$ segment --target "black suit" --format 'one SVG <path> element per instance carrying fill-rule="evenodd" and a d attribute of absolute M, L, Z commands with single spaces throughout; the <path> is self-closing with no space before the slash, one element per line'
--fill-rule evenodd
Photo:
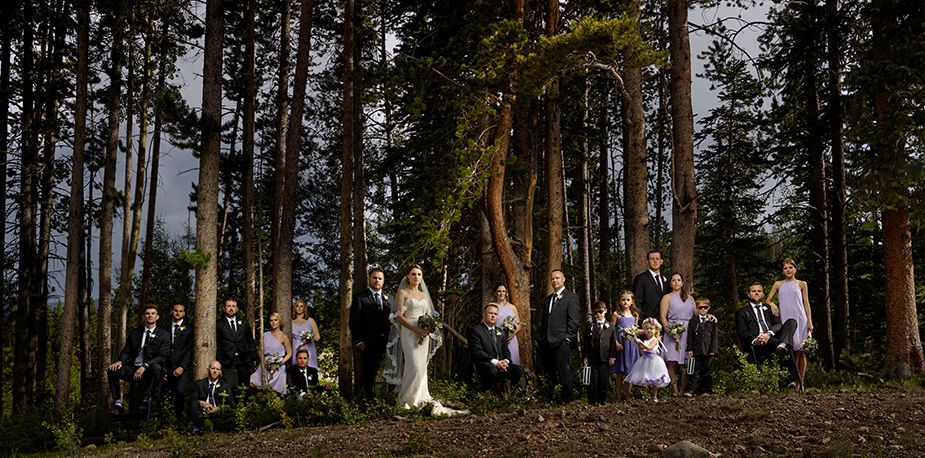
<path fill-rule="evenodd" d="M 114 400 L 122 399 L 120 380 L 133 381 L 134 374 L 140 366 L 145 366 L 141 383 L 147 383 L 146 396 L 150 397 L 155 382 L 163 377 L 165 364 L 169 353 L 169 346 L 170 334 L 161 328 L 156 327 L 151 330 L 149 341 L 145 342 L 142 364 L 136 366 L 136 359 L 140 352 L 143 338 L 147 330 L 144 326 L 130 330 L 126 343 L 117 360 L 123 364 L 119 370 L 108 370 L 108 379 L 111 392 Z"/>
<path fill-rule="evenodd" d="M 497 381 L 508 379 L 522 389 L 526 389 L 526 381 L 523 376 L 524 372 L 522 366 L 512 363 L 510 350 L 507 344 L 508 331 L 495 327 L 491 332 L 485 322 L 481 322 L 471 328 L 468 334 L 468 344 L 472 361 L 480 381 L 481 390 L 491 389 Z M 509 364 L 506 371 L 502 372 L 490 361 L 494 360 L 507 360 Z"/>
<path fill-rule="evenodd" d="M 602 326 L 597 325 L 596 320 L 588 323 L 584 334 L 583 351 L 583 357 L 587 359 L 591 370 L 591 379 L 588 388 L 588 404 L 604 404 L 610 387 L 609 382 L 610 369 L 609 360 L 617 356 L 615 333 L 616 327 L 605 321 Z"/>
<path fill-rule="evenodd" d="M 295 364 L 286 369 L 287 377 L 286 383 L 287 385 L 287 394 L 294 396 L 300 396 L 310 391 L 324 391 L 324 387 L 318 385 L 318 370 L 310 366 L 306 366 L 306 375 L 303 375 L 300 368 Z"/>
<path fill-rule="evenodd" d="M 353 296 L 350 314 L 350 328 L 354 347 L 360 352 L 361 370 L 361 385 L 366 396 L 372 397 L 376 376 L 382 359 L 386 350 L 386 346 L 390 330 L 391 299 L 380 289 L 382 303 L 381 307 L 376 301 L 371 289 L 367 288 Z M 365 347 L 362 351 L 355 346 L 362 342 Z"/>
<path fill-rule="evenodd" d="M 640 312 L 639 323 L 651 316 L 657 320 L 660 318 L 660 302 L 664 295 L 671 292 L 670 281 L 665 275 L 658 273 L 662 280 L 662 288 L 660 289 L 651 271 L 647 269 L 646 271 L 637 275 L 634 279 L 632 288 L 636 305 Z"/>
<path fill-rule="evenodd" d="M 579 325 L 579 300 L 577 295 L 563 288 L 560 299 L 554 293 L 546 297 L 542 304 L 542 318 L 540 332 L 540 343 L 543 365 L 551 388 L 558 384 L 563 385 L 561 402 L 569 402 L 574 398 L 570 351 L 573 346 L 577 347 L 578 341 L 577 337 Z M 555 304 L 550 312 L 550 304 L 555 298 Z"/>
<path fill-rule="evenodd" d="M 753 356 L 756 364 L 764 363 L 777 349 L 780 343 L 787 344 L 785 363 L 790 374 L 788 380 L 792 382 L 799 379 L 797 368 L 792 353 L 792 341 L 794 332 L 796 328 L 796 321 L 792 319 L 788 320 L 782 325 L 779 317 L 773 314 L 768 306 L 762 305 L 761 313 L 771 332 L 773 334 L 765 345 L 753 345 L 752 343 L 760 334 L 758 318 L 750 304 L 736 310 L 736 327 L 744 352 Z"/>
<path fill-rule="evenodd" d="M 222 364 L 224 379 L 231 387 L 247 386 L 256 358 L 256 348 L 248 321 L 235 317 L 237 332 L 232 328 L 227 317 L 223 315 L 217 322 L 216 328 L 217 352 L 216 360 Z"/>
<path fill-rule="evenodd" d="M 214 402 L 210 402 L 210 379 L 207 377 L 194 382 L 189 407 L 189 413 L 195 427 L 202 428 L 202 422 L 201 415 L 204 410 L 200 404 L 200 401 L 208 402 L 214 406 L 221 408 L 235 408 L 235 401 L 232 392 L 232 385 L 220 378 L 217 382 L 214 391 Z"/>
<path fill-rule="evenodd" d="M 173 393 L 177 416 L 181 414 L 189 384 L 192 362 L 192 349 L 194 329 L 192 324 L 185 320 L 178 328 L 172 320 L 166 330 L 171 337 L 169 356 L 167 360 L 165 389 L 169 389 Z M 184 372 L 175 378 L 172 373 L 178 368 L 182 368 Z"/>
<path fill-rule="evenodd" d="M 715 355 L 718 351 L 718 335 L 716 323 L 709 320 L 701 321 L 701 317 L 698 313 L 690 321 L 688 325 L 687 350 L 693 353 L 694 365 L 694 371 L 689 380 L 687 392 L 693 394 L 712 393 L 712 369 Z"/>

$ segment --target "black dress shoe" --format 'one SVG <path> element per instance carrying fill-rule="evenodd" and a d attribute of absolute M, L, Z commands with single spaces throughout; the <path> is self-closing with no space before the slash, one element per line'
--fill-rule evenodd
<path fill-rule="evenodd" d="M 116 404 L 118 405 L 114 405 L 110 413 L 114 415 L 119 415 L 124 413 L 124 409 L 122 405 L 120 404 Z"/>

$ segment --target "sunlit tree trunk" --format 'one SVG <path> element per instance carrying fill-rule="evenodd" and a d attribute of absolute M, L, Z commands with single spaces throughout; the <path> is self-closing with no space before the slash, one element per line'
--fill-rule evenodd
<path fill-rule="evenodd" d="M 649 230 L 650 222 L 648 212 L 647 170 L 644 108 L 642 94 L 642 70 L 638 67 L 624 67 L 623 75 L 626 93 L 623 103 L 624 151 L 624 195 L 625 229 L 627 272 L 627 284 L 632 284 L 632 277 L 646 269 L 646 253 L 650 250 Z M 628 13 L 635 18 L 635 33 L 641 33 L 639 27 L 640 5 L 638 0 L 630 0 L 628 9 Z M 629 61 L 631 49 L 627 48 L 624 52 L 624 58 Z"/>
<path fill-rule="evenodd" d="M 244 155 L 244 192 L 243 201 L 244 285 L 244 303 L 247 317 L 253 330 L 256 280 L 255 266 L 254 213 L 254 152 L 256 89 L 255 48 L 256 36 L 255 32 L 256 0 L 248 0 L 248 35 L 245 53 L 246 89 L 244 103 L 244 114 L 242 148 Z"/>
<path fill-rule="evenodd" d="M 561 105 L 559 91 L 559 79 L 557 78 L 548 85 L 546 92 L 545 123 L 545 145 L 547 205 L 546 272 L 561 268 L 563 257 L 563 215 L 565 211 L 563 189 L 563 166 L 561 144 Z M 545 32 L 547 37 L 555 37 L 559 27 L 559 0 L 547 0 L 547 7 L 546 28 Z M 552 294 L 552 287 L 546 280 L 542 284 L 546 294 Z"/>
<path fill-rule="evenodd" d="M 340 269 L 339 302 L 340 330 L 339 353 L 339 375 L 342 394 L 349 397 L 353 395 L 353 382 L 351 375 L 353 366 L 352 339 L 349 326 L 349 318 L 352 294 L 354 289 L 353 274 L 355 255 L 353 251 L 353 207 L 355 200 L 353 194 L 353 179 L 355 152 L 355 111 L 354 107 L 356 94 L 354 84 L 355 59 L 354 0 L 346 0 L 344 4 L 344 28 L 342 57 L 344 65 L 343 74 L 342 152 L 340 218 Z"/>

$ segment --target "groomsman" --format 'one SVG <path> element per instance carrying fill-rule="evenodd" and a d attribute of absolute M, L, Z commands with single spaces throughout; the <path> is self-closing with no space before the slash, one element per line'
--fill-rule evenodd
<path fill-rule="evenodd" d="M 178 303 L 173 305 L 170 312 L 172 319 L 170 326 L 170 345 L 169 356 L 167 360 L 167 371 L 165 376 L 166 388 L 173 394 L 175 407 L 178 418 L 184 410 L 185 398 L 188 389 L 191 370 L 192 354 L 192 345 L 194 332 L 192 324 L 185 320 L 186 309 L 184 304 Z"/>
<path fill-rule="evenodd" d="M 544 369 L 552 390 L 557 384 L 562 384 L 561 399 L 562 403 L 569 403 L 574 399 L 571 360 L 571 349 L 577 346 L 578 341 L 577 336 L 579 325 L 579 300 L 576 294 L 565 289 L 564 284 L 565 280 L 564 273 L 557 269 L 551 272 L 550 282 L 554 292 L 545 299 L 542 305 L 542 318 L 540 332 L 540 351 Z"/>
<path fill-rule="evenodd" d="M 468 340 L 471 358 L 480 380 L 480 386 L 482 390 L 489 390 L 498 380 L 509 380 L 521 388 L 522 390 L 526 388 L 526 382 L 523 376 L 524 370 L 520 365 L 512 364 L 510 350 L 507 344 L 508 336 L 508 331 L 496 327 L 499 311 L 497 305 L 489 304 L 483 309 L 483 321 L 471 328 L 468 334 Z"/>
<path fill-rule="evenodd" d="M 660 273 L 660 268 L 663 262 L 660 251 L 656 250 L 652 250 L 647 255 L 647 260 L 648 270 L 637 275 L 634 280 L 632 288 L 636 304 L 640 312 L 639 323 L 650 317 L 659 319 L 660 313 L 660 302 L 663 296 L 671 292 L 670 284 L 667 277 Z"/>
<path fill-rule="evenodd" d="M 353 296 L 350 314 L 350 326 L 354 348 L 360 353 L 361 368 L 360 373 L 360 382 L 365 396 L 372 398 L 375 381 L 381 361 L 385 353 L 390 327 L 389 316 L 391 312 L 391 299 L 382 289 L 384 282 L 384 274 L 381 269 L 375 268 L 369 272 L 368 279 L 369 287 Z"/>
<path fill-rule="evenodd" d="M 202 413 L 217 410 L 223 407 L 234 408 L 235 406 L 234 398 L 231 391 L 231 384 L 226 383 L 220 379 L 222 372 L 222 365 L 217 361 L 213 361 L 208 368 L 207 377 L 194 382 L 190 403 L 190 417 L 193 423 L 193 433 L 197 435 L 202 427 L 203 422 L 201 417 Z"/>
<path fill-rule="evenodd" d="M 146 383 L 147 389 L 143 402 L 145 406 L 149 403 L 155 381 L 163 377 L 164 367 L 169 351 L 169 333 L 156 326 L 158 318 L 157 308 L 152 304 L 147 304 L 143 310 L 143 326 L 133 329 L 129 333 L 126 343 L 117 360 L 109 366 L 107 375 L 114 405 L 111 413 L 116 414 L 123 413 L 121 380 Z"/>
<path fill-rule="evenodd" d="M 217 349 L 217 360 L 224 369 L 225 380 L 236 392 L 240 387 L 248 385 L 250 375 L 256 360 L 256 347 L 248 321 L 237 317 L 238 306 L 235 299 L 230 298 L 225 301 L 223 310 L 225 315 L 218 319 L 216 327 Z"/>
<path fill-rule="evenodd" d="M 782 324 L 779 317 L 773 314 L 770 308 L 760 300 L 764 297 L 763 286 L 758 281 L 749 286 L 749 305 L 740 308 L 735 312 L 736 328 L 742 347 L 743 352 L 754 355 L 756 364 L 761 364 L 776 353 L 784 357 L 784 363 L 789 373 L 788 381 L 791 388 L 798 381 L 799 377 L 792 350 L 793 335 L 797 326 L 795 319 L 790 319 Z"/>
<path fill-rule="evenodd" d="M 296 363 L 287 369 L 287 394 L 300 397 L 311 391 L 324 392 L 332 389 L 331 384 L 318 385 L 318 372 L 315 368 L 308 366 L 309 360 L 309 356 L 308 349 L 299 349 L 296 355 Z"/>

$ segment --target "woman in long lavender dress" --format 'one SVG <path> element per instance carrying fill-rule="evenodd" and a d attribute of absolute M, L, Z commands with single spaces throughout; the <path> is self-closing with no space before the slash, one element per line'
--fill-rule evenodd
<path fill-rule="evenodd" d="M 317 324 L 314 319 L 310 317 L 305 300 L 297 300 L 292 310 L 292 344 L 293 352 L 303 348 L 308 350 L 309 358 L 309 367 L 318 368 L 316 347 L 316 343 L 321 338 Z M 309 329 L 312 333 L 311 340 L 303 341 L 302 334 Z"/>
<path fill-rule="evenodd" d="M 785 279 L 774 284 L 766 300 L 774 312 L 780 316 L 780 321 L 783 323 L 790 319 L 794 319 L 797 324 L 793 337 L 794 358 L 798 369 L 800 379 L 796 388 L 802 392 L 806 367 L 806 356 L 803 350 L 803 343 L 809 336 L 813 328 L 811 311 L 808 296 L 808 288 L 806 282 L 796 279 L 797 266 L 794 260 L 788 258 L 783 261 L 782 269 Z M 770 300 L 778 293 L 779 311 Z"/>
<path fill-rule="evenodd" d="M 270 315 L 269 322 L 271 330 L 263 333 L 263 353 L 264 357 L 259 367 L 250 377 L 250 387 L 269 386 L 277 393 L 282 394 L 286 392 L 286 376 L 285 365 L 292 357 L 292 348 L 288 338 L 281 328 L 283 324 L 278 314 L 274 313 Z M 276 355 L 279 359 L 279 364 L 267 362 L 268 355 Z"/>
<path fill-rule="evenodd" d="M 687 373 L 681 369 L 680 388 L 677 382 L 678 366 L 685 363 L 687 356 L 687 325 L 695 312 L 694 302 L 685 289 L 683 277 L 678 273 L 673 273 L 670 280 L 672 292 L 663 296 L 660 306 L 660 321 L 665 330 L 664 343 L 666 350 L 667 369 L 672 381 L 673 392 L 676 397 L 681 392 L 686 391 L 687 381 Z M 673 334 L 668 332 L 669 322 L 680 322 L 684 328 L 683 333 Z"/>
<path fill-rule="evenodd" d="M 501 324 L 508 317 L 512 317 L 515 324 L 515 330 L 508 334 L 508 345 L 511 355 L 511 362 L 520 365 L 519 345 L 517 335 L 521 327 L 519 323 L 518 315 L 514 304 L 508 302 L 508 292 L 505 284 L 498 284 L 495 289 L 495 295 L 496 301 L 494 302 L 498 307 L 499 311 L 497 324 Z"/>
<path fill-rule="evenodd" d="M 623 330 L 634 325 L 638 325 L 639 311 L 634 302 L 634 295 L 631 291 L 625 290 L 620 293 L 618 308 L 611 317 L 611 323 L 616 326 L 615 337 L 617 341 L 618 355 L 615 363 L 611 368 L 611 373 L 617 374 L 616 402 L 623 400 L 630 401 L 632 384 L 625 382 L 625 377 L 630 371 L 639 357 L 639 349 L 634 340 L 627 340 L 622 336 Z"/>

